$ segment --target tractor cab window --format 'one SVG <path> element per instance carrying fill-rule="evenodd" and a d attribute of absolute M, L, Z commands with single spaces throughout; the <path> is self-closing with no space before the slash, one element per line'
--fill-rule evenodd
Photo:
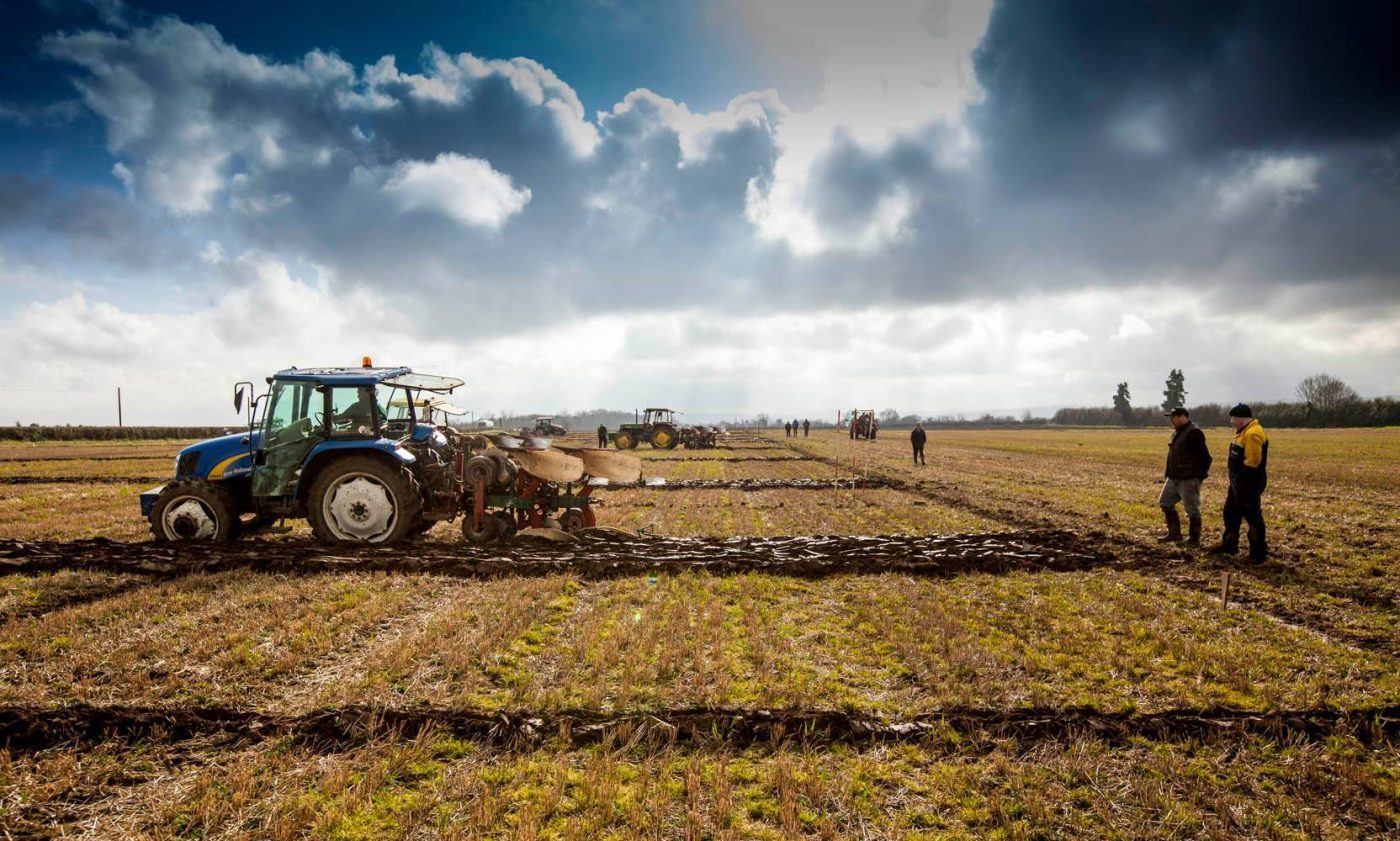
<path fill-rule="evenodd" d="M 314 390 L 312 385 L 306 383 L 278 382 L 273 385 L 264 419 L 269 446 L 303 439 L 310 435 L 319 425 L 319 418 L 312 415 L 319 415 L 320 403 L 319 396 L 313 401 Z"/>
<path fill-rule="evenodd" d="M 381 383 L 376 388 L 376 401 L 381 408 L 387 436 L 393 438 L 400 438 L 412 434 L 415 418 L 427 413 L 418 408 L 422 404 L 418 400 L 421 393 L 409 388 L 403 388 Z"/>
<path fill-rule="evenodd" d="M 378 420 L 384 417 L 384 407 L 377 404 L 375 386 L 358 386 L 356 387 L 338 387 L 331 389 L 331 407 L 330 428 L 332 437 L 374 437 Z"/>

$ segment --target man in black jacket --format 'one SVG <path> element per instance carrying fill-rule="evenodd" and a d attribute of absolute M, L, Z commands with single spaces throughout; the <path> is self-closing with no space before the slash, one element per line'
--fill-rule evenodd
<path fill-rule="evenodd" d="M 1180 501 L 1187 514 L 1189 525 L 1189 535 L 1186 542 L 1188 546 L 1199 547 L 1202 527 L 1200 504 L 1200 485 L 1208 476 L 1212 461 L 1203 431 L 1190 420 L 1189 412 L 1185 408 L 1177 407 L 1167 413 L 1174 431 L 1170 440 L 1165 472 L 1165 480 L 1159 499 L 1159 505 L 1163 511 L 1168 533 L 1158 541 L 1164 543 L 1178 543 L 1182 541 L 1181 522 L 1175 505 Z"/>
<path fill-rule="evenodd" d="M 911 434 L 911 443 L 913 450 L 914 463 L 917 465 L 922 463 L 926 465 L 924 458 L 924 448 L 926 441 L 926 433 L 919 422 L 915 426 Z"/>
<path fill-rule="evenodd" d="M 606 426 L 601 423 L 597 429 L 598 445 L 599 448 L 607 448 L 608 444 L 608 432 Z"/>

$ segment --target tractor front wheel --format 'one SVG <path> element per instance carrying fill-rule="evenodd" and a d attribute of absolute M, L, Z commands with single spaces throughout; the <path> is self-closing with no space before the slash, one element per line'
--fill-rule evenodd
<path fill-rule="evenodd" d="M 340 542 L 388 543 L 401 540 L 413 534 L 421 523 L 422 501 L 413 479 L 404 469 L 370 456 L 349 456 L 336 461 L 324 469 L 313 482 L 307 500 L 308 519 L 318 540 L 329 543 Z"/>
<path fill-rule="evenodd" d="M 157 541 L 202 541 L 223 543 L 233 539 L 238 531 L 238 519 L 233 498 L 225 489 L 202 480 L 178 480 L 167 485 L 156 500 L 149 518 L 152 533 Z"/>
<path fill-rule="evenodd" d="M 675 448 L 678 442 L 677 436 L 675 430 L 669 427 L 658 427 L 652 430 L 650 442 L 653 448 L 662 449 L 671 449 Z"/>
<path fill-rule="evenodd" d="M 631 449 L 636 447 L 637 443 L 633 436 L 628 432 L 619 431 L 615 437 L 615 446 L 620 450 Z"/>

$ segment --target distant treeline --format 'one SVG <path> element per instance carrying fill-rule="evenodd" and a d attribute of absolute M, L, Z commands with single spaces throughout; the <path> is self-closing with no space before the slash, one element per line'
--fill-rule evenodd
<path fill-rule="evenodd" d="M 0 427 L 0 441 L 24 441 L 29 442 L 52 441 L 97 441 L 116 440 L 205 439 L 240 430 L 222 427 L 108 426 L 49 426 L 31 425 L 26 426 Z"/>
<path fill-rule="evenodd" d="M 1294 428 L 1307 427 L 1371 427 L 1400 425 L 1400 401 L 1392 398 L 1355 399 L 1325 408 L 1298 402 L 1250 403 L 1255 417 L 1266 427 Z M 1054 425 L 1092 426 L 1124 426 L 1124 419 L 1116 409 L 1109 407 L 1060 408 L 1050 420 Z M 1219 426 L 1228 424 L 1229 405 L 1215 403 L 1189 407 L 1192 421 L 1201 426 Z M 1150 426 L 1163 424 L 1163 410 L 1158 407 L 1132 409 L 1132 426 Z"/>

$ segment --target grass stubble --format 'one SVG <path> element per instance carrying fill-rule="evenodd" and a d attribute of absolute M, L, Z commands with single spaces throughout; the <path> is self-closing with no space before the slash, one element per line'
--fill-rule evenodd
<path fill-rule="evenodd" d="M 767 575 L 663 575 L 584 583 L 567 576 L 477 582 L 367 573 L 280 577 L 238 571 L 154 581 L 86 571 L 0 578 L 0 702 L 38 709 L 68 705 L 229 706 L 289 714 L 352 704 L 389 709 L 560 710 L 656 714 L 687 708 L 842 709 L 891 720 L 957 707 L 999 710 L 1084 707 L 1124 715 L 1213 707 L 1263 711 L 1376 707 L 1400 703 L 1394 650 L 1361 643 L 1395 631 L 1396 487 L 1389 471 L 1400 451 L 1397 430 L 1276 432 L 1268 506 L 1281 565 L 1238 571 L 1243 606 L 1222 610 L 1212 589 L 1221 565 L 1167 552 L 1159 569 L 967 576 L 945 580 L 863 575 L 811 581 Z M 1020 739 L 951 730 L 895 744 L 806 744 L 799 735 L 769 744 L 637 741 L 622 733 L 591 746 L 549 742 L 507 749 L 432 731 L 328 747 L 292 739 L 111 742 L 0 752 L 0 827 L 15 834 L 109 837 L 343 838 L 1378 837 L 1400 831 L 1400 759 L 1392 741 L 1278 736 Z M 901 483 L 891 490 L 609 490 L 599 514 L 605 523 L 682 536 L 973 532 L 1050 521 L 1149 553 L 1164 432 L 1067 431 L 930 433 L 928 468 L 910 467 L 900 432 L 861 446 L 833 434 L 745 442 L 743 449 L 643 454 L 649 474 L 675 479 L 828 478 L 841 460 Z M 0 486 L 0 536 L 15 538 L 144 537 L 133 484 Z M 141 459 L 111 459 L 122 451 L 32 445 L 0 467 L 11 476 L 146 475 L 179 444 L 142 445 Z M 1223 484 L 1212 479 L 1205 494 L 1212 527 Z M 773 461 L 728 461 L 726 455 L 805 456 Z M 1225 434 L 1208 430 L 1222 461 Z M 427 539 L 459 540 L 445 525 Z"/>

